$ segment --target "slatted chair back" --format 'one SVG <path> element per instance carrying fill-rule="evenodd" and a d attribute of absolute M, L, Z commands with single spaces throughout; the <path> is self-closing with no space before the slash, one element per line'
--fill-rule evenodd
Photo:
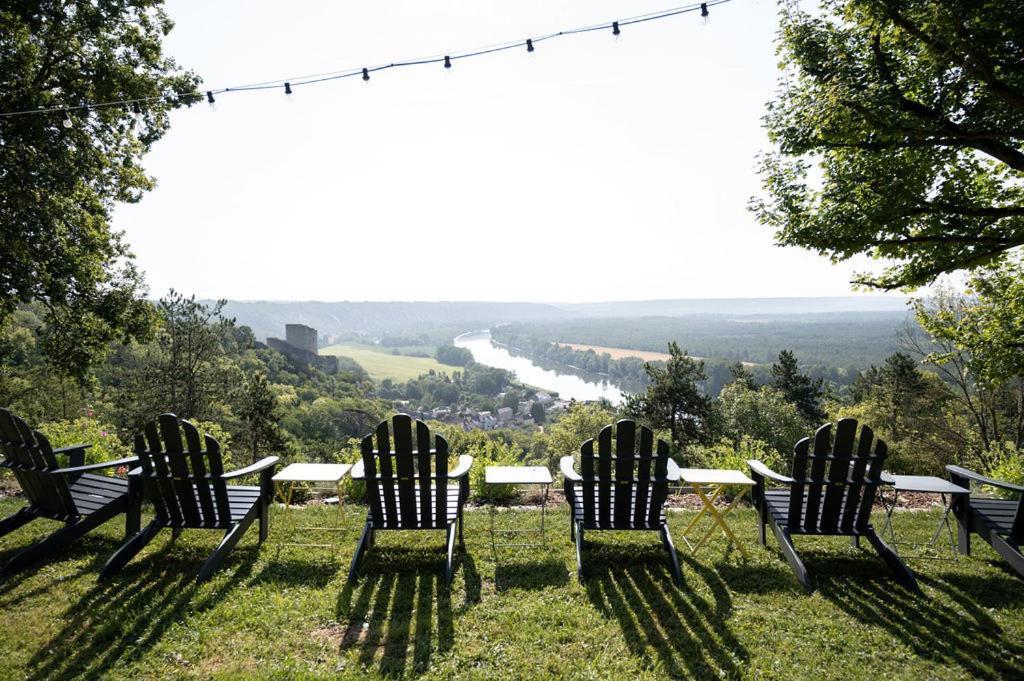
<path fill-rule="evenodd" d="M 868 527 L 877 489 L 882 482 L 881 475 L 888 450 L 884 441 L 875 438 L 872 430 L 867 425 L 861 426 L 858 436 L 858 422 L 854 419 L 841 419 L 837 424 L 832 438 L 832 424 L 825 424 L 817 430 L 813 438 L 805 438 L 796 444 L 793 463 L 789 515 L 789 527 L 791 531 L 816 534 L 859 534 Z"/>
<path fill-rule="evenodd" d="M 582 502 L 585 526 L 618 529 L 641 527 L 657 528 L 660 522 L 661 511 L 669 490 L 667 471 L 669 456 L 669 445 L 661 440 L 655 441 L 651 430 L 631 420 L 620 420 L 614 426 L 608 425 L 601 430 L 596 440 L 588 439 L 581 447 L 580 469 L 581 473 Z"/>
<path fill-rule="evenodd" d="M 414 529 L 441 529 L 447 527 L 448 491 L 447 485 L 449 452 L 447 440 L 440 435 L 432 435 L 428 425 L 405 414 L 397 414 L 390 420 L 381 421 L 375 432 L 364 437 L 362 441 L 362 458 L 365 472 L 366 492 L 371 512 L 371 519 L 375 527 Z"/>
<path fill-rule="evenodd" d="M 208 528 L 227 528 L 231 526 L 231 511 L 220 446 L 214 438 L 208 435 L 202 436 L 193 424 L 168 412 L 159 416 L 157 421 L 148 423 L 134 439 L 134 450 L 139 459 L 144 492 L 154 505 L 157 522 L 173 527 Z"/>
<path fill-rule="evenodd" d="M 4 457 L 4 466 L 11 470 L 31 505 L 44 515 L 59 519 L 77 517 L 79 513 L 71 496 L 65 476 L 52 474 L 59 466 L 50 443 L 44 434 L 29 427 L 26 422 L 6 409 L 0 408 L 0 450 Z"/>

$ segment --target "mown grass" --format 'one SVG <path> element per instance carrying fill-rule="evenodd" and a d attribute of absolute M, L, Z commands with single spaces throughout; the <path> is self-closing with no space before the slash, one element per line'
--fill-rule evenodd
<path fill-rule="evenodd" d="M 462 369 L 442 364 L 431 357 L 419 357 L 392 354 L 393 348 L 351 343 L 333 345 L 320 349 L 320 355 L 344 356 L 354 360 L 375 380 L 391 379 L 397 382 L 403 382 L 414 379 L 433 370 L 438 373 L 452 374 Z"/>
<path fill-rule="evenodd" d="M 187 531 L 172 546 L 169 534 L 161 535 L 113 581 L 97 584 L 96 572 L 118 544 L 123 525 L 111 523 L 64 554 L 0 584 L 0 652 L 4 678 L 330 677 L 335 678 L 825 678 L 1010 678 L 1024 674 L 1024 584 L 980 541 L 974 556 L 955 562 L 912 561 L 925 595 L 916 596 L 899 588 L 870 549 L 856 550 L 843 539 L 797 539 L 820 588 L 809 596 L 797 585 L 772 540 L 767 551 L 756 546 L 752 511 L 739 511 L 734 525 L 751 551 L 747 562 L 718 538 L 693 559 L 682 552 L 685 584 L 681 589 L 671 582 L 664 554 L 654 533 L 592 533 L 586 553 L 590 574 L 579 585 L 563 507 L 548 515 L 548 547 L 491 550 L 486 509 L 467 513 L 466 542 L 450 592 L 443 586 L 443 542 L 440 533 L 380 533 L 354 587 L 346 584 L 346 572 L 364 510 L 350 506 L 335 550 L 276 547 L 276 541 L 295 537 L 275 510 L 269 541 L 259 548 L 252 530 L 214 580 L 196 588 L 193 575 L 219 538 L 215 532 Z M 899 529 L 909 538 L 927 539 L 939 516 L 930 512 L 898 514 Z M 0 560 L 54 525 L 38 521 L 0 541 Z M 333 508 L 313 507 L 294 512 L 287 524 L 328 525 L 339 518 Z M 538 511 L 500 511 L 497 527 L 537 527 Z M 690 511 L 670 516 L 677 544 Z M 17 507 L 14 498 L 0 502 L 4 515 Z"/>

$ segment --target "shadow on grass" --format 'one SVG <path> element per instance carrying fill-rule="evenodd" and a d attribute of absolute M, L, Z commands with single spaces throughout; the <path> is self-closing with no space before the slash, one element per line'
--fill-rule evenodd
<path fill-rule="evenodd" d="M 377 663 L 381 675 L 402 676 L 410 666 L 412 672 L 418 674 L 428 671 L 433 655 L 450 651 L 454 643 L 454 617 L 480 601 L 481 579 L 471 556 L 460 550 L 457 554 L 451 590 L 444 582 L 445 554 L 431 548 L 401 549 L 375 547 L 364 558 L 356 584 L 347 583 L 338 597 L 337 614 L 339 619 L 348 621 L 340 643 L 340 652 L 358 650 L 358 663 L 367 668 Z M 462 603 L 453 609 L 451 591 L 457 591 L 461 583 L 463 594 Z"/>
<path fill-rule="evenodd" d="M 555 586 L 563 586 L 569 582 L 569 574 L 563 560 L 547 559 L 546 560 L 508 563 L 500 562 L 496 565 L 494 578 L 496 591 L 500 593 L 514 589 L 537 590 Z"/>
<path fill-rule="evenodd" d="M 626 645 L 639 659 L 657 659 L 663 672 L 672 677 L 729 678 L 740 676 L 750 655 L 726 625 L 733 606 L 727 583 L 715 571 L 687 557 L 680 556 L 688 568 L 687 582 L 681 589 L 673 582 L 664 550 L 659 546 L 648 549 L 631 546 L 627 560 L 623 560 L 623 546 L 614 546 L 602 551 L 589 541 L 584 558 L 584 585 L 589 600 L 602 615 L 619 623 Z M 702 582 L 703 589 L 695 589 L 694 576 Z"/>
<path fill-rule="evenodd" d="M 194 580 L 204 554 L 168 557 L 173 543 L 168 541 L 161 549 L 129 564 L 109 581 L 95 584 L 67 611 L 61 630 L 48 642 L 44 643 L 30 661 L 28 679 L 35 680 L 72 677 L 90 679 L 106 678 L 115 664 L 142 658 L 175 622 L 213 607 L 250 574 L 258 553 L 258 546 L 237 547 L 221 571 L 227 573 L 218 585 L 215 581 L 199 587 Z"/>
<path fill-rule="evenodd" d="M 298 558 L 285 558 L 279 555 L 265 563 L 260 572 L 253 577 L 251 581 L 253 585 L 261 583 L 268 583 L 280 586 L 290 586 L 323 588 L 343 569 L 338 562 L 331 560 L 321 560 L 317 561 Z"/>
<path fill-rule="evenodd" d="M 903 642 L 918 656 L 941 664 L 959 666 L 974 678 L 1003 678 L 1020 677 L 1024 646 L 1007 636 L 991 613 L 995 608 L 1017 610 L 1024 606 L 1024 593 L 1018 580 L 1000 576 L 963 575 L 956 573 L 926 576 L 918 573 L 919 585 L 940 592 L 936 597 L 911 593 L 889 579 L 875 578 L 856 571 L 855 561 L 838 560 L 840 568 L 844 562 L 848 570 L 844 576 L 820 575 L 816 582 L 820 594 L 839 609 L 867 625 L 882 627 Z"/>

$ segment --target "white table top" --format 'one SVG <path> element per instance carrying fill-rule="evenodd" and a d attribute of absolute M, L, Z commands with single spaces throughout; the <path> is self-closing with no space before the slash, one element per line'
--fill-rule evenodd
<path fill-rule="evenodd" d="M 725 469 L 702 469 L 682 468 L 680 472 L 681 479 L 685 482 L 692 484 L 723 485 L 736 485 L 753 486 L 755 482 L 739 470 Z"/>
<path fill-rule="evenodd" d="M 553 479 L 549 470 L 543 466 L 486 466 L 485 471 L 485 484 L 551 484 Z"/>
<path fill-rule="evenodd" d="M 352 468 L 351 464 L 294 463 L 289 465 L 272 477 L 274 482 L 323 482 L 338 483 Z"/>
<path fill-rule="evenodd" d="M 895 490 L 900 491 L 942 494 L 969 494 L 969 490 L 954 484 L 949 481 L 939 477 L 931 476 L 893 475 Z"/>

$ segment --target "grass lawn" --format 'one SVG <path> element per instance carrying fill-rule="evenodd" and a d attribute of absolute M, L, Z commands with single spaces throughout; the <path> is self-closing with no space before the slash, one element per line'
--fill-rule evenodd
<path fill-rule="evenodd" d="M 405 382 L 427 373 L 432 369 L 438 373 L 452 374 L 462 369 L 442 364 L 431 358 L 391 354 L 393 348 L 365 344 L 345 343 L 321 348 L 318 354 L 341 356 L 351 358 L 364 368 L 373 379 L 378 380 L 389 378 L 397 382 Z"/>
<path fill-rule="evenodd" d="M 751 553 L 749 562 L 716 539 L 695 558 L 683 556 L 685 587 L 672 584 L 656 534 L 589 533 L 589 578 L 579 585 L 563 507 L 549 516 L 548 548 L 490 550 L 485 510 L 466 514 L 466 552 L 461 555 L 450 594 L 443 587 L 443 540 L 440 533 L 380 533 L 355 586 L 347 586 L 345 576 L 363 509 L 351 505 L 337 550 L 274 547 L 289 532 L 275 509 L 269 541 L 260 549 L 253 527 L 216 578 L 198 588 L 193 581 L 200 562 L 220 538 L 216 532 L 186 531 L 174 545 L 162 534 L 111 583 L 97 584 L 96 572 L 118 544 L 120 524 L 114 521 L 57 558 L 0 582 L 0 652 L 4 678 L 342 677 L 505 678 L 871 678 L 936 679 L 1021 677 L 1024 673 L 1024 581 L 1011 574 L 980 540 L 975 555 L 957 562 L 913 561 L 925 596 L 914 596 L 898 587 L 871 550 L 855 550 L 844 539 L 796 539 L 820 588 L 810 596 L 799 588 L 771 540 L 768 551 L 757 548 L 752 511 L 740 510 L 735 522 Z M 924 541 L 938 519 L 937 512 L 904 512 L 896 516 L 902 533 Z M 0 560 L 54 524 L 38 521 L 0 540 Z M 335 509 L 315 507 L 294 512 L 288 522 L 316 525 L 338 521 Z M 501 511 L 498 526 L 538 526 L 538 511 Z M 689 513 L 671 515 L 676 542 Z M 16 509 L 16 499 L 0 501 L 4 516 Z"/>

